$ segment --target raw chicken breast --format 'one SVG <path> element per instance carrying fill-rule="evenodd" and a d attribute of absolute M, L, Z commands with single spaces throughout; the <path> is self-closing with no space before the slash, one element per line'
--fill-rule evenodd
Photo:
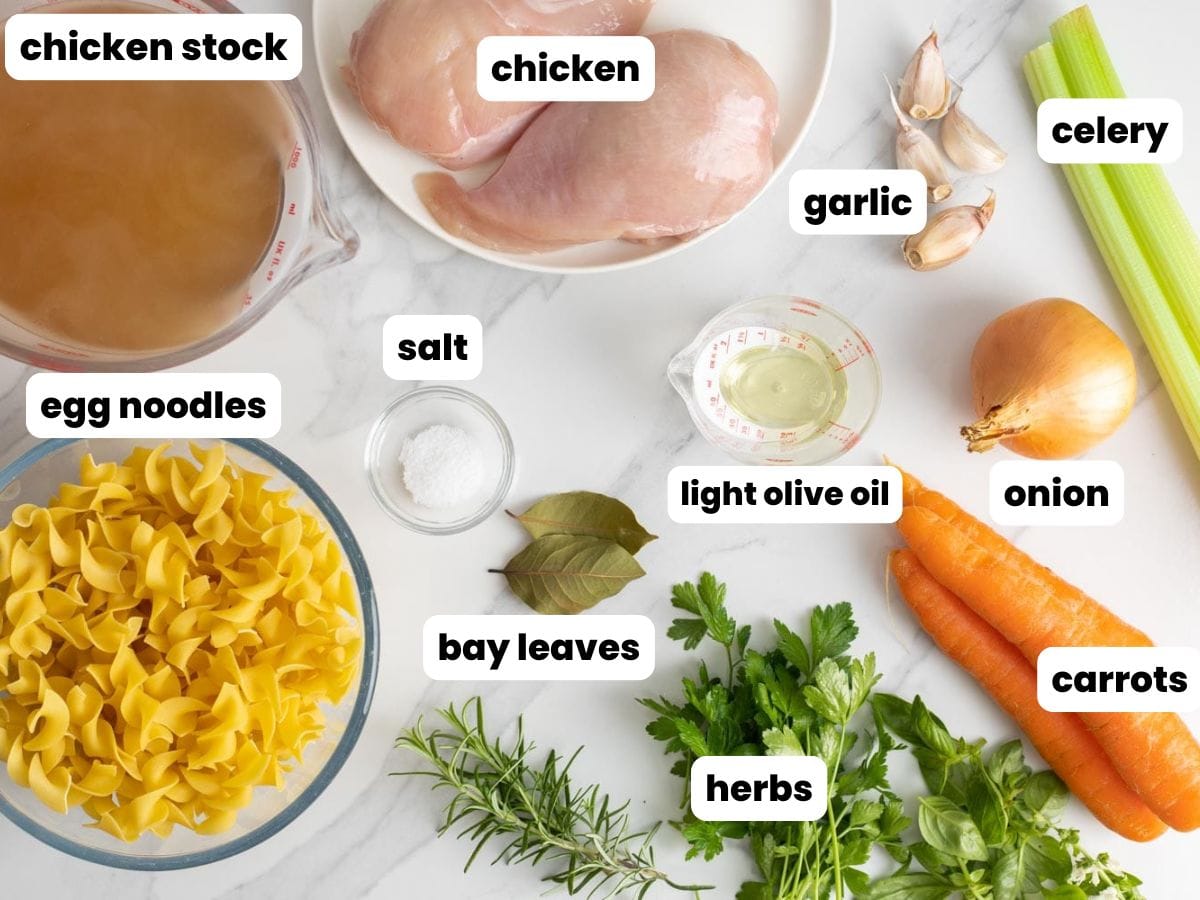
<path fill-rule="evenodd" d="M 462 169 L 493 158 L 506 150 L 545 104 L 487 102 L 476 91 L 476 46 L 484 36 L 526 34 L 637 34 L 652 6 L 654 0 L 381 0 L 351 41 L 349 64 L 343 69 L 347 82 L 372 120 L 398 142 L 450 169 Z"/>
<path fill-rule="evenodd" d="M 534 252 L 607 239 L 643 240 L 687 239 L 726 221 L 750 202 L 769 180 L 773 170 L 772 142 L 778 121 L 776 87 L 761 66 L 733 42 L 697 31 L 685 30 L 652 35 L 657 57 L 656 90 L 651 100 L 635 103 L 555 103 L 545 110 L 522 135 L 499 170 L 484 185 L 467 192 L 447 173 L 417 175 L 416 188 L 430 212 L 448 232 L 488 248 L 509 252 Z"/>

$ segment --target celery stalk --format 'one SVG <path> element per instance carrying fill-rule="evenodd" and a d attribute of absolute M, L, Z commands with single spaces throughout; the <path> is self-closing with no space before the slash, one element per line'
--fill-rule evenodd
<path fill-rule="evenodd" d="M 1144 255 L 1124 210 L 1101 166 L 1088 164 L 1061 166 L 1086 222 L 1144 340 L 1195 451 L 1200 457 L 1200 363 L 1172 310 L 1156 273 Z M 1024 60 L 1024 70 L 1036 102 L 1071 95 L 1054 47 L 1048 43 L 1030 52 Z"/>
<path fill-rule="evenodd" d="M 1200 241 L 1160 167 L 1155 165 L 1103 165 L 1102 170 L 1110 182 L 1143 253 L 1155 272 L 1195 354 L 1200 355 Z M 1089 8 L 1084 6 L 1065 15 L 1051 26 L 1052 42 L 1072 98 L 1125 98 L 1123 88 Z"/>

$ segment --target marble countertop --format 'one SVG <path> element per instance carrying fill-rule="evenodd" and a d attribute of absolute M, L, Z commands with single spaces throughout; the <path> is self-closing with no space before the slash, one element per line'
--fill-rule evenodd
<path fill-rule="evenodd" d="M 461 537 L 425 538 L 402 531 L 372 501 L 360 464 L 368 426 L 386 403 L 412 387 L 386 379 L 379 365 L 379 336 L 384 319 L 395 313 L 471 313 L 484 322 L 488 354 L 484 374 L 472 386 L 506 418 L 519 452 L 514 506 L 558 490 L 593 489 L 624 497 L 662 539 L 643 551 L 648 576 L 605 605 L 606 612 L 646 613 L 665 631 L 670 584 L 711 569 L 727 582 L 734 615 L 761 628 L 775 616 L 796 621 L 814 604 L 851 600 L 863 629 L 857 647 L 877 651 L 886 690 L 923 696 L 963 735 L 1009 738 L 1017 729 L 969 680 L 942 657 L 884 590 L 884 558 L 897 539 L 888 526 L 684 527 L 667 520 L 665 476 L 673 465 L 724 462 L 697 434 L 665 377 L 666 362 L 715 312 L 740 299 L 783 291 L 820 299 L 852 318 L 875 344 L 884 370 L 885 397 L 877 422 L 845 463 L 875 463 L 884 451 L 982 515 L 991 459 L 967 457 L 955 430 L 970 417 L 967 363 L 976 334 L 1000 311 L 1034 298 L 1057 295 L 1082 300 L 1134 347 L 1142 383 L 1130 422 L 1092 457 L 1118 460 L 1127 474 L 1127 512 L 1113 528 L 1033 529 L 1010 533 L 1019 545 L 1163 641 L 1200 640 L 1200 471 L 1151 364 L 1058 173 L 1036 158 L 1032 109 L 1018 63 L 1067 5 L 1065 0 L 916 0 L 910 3 L 842 3 L 830 88 L 805 144 L 788 168 L 890 165 L 893 133 L 879 72 L 899 73 L 930 21 L 938 24 L 950 70 L 969 85 L 972 113 L 1011 153 L 1004 171 L 959 184 L 965 200 L 998 190 L 998 213 L 985 239 L 964 262 L 936 274 L 912 274 L 901 263 L 894 238 L 799 238 L 786 225 L 786 176 L 732 225 L 696 248 L 648 267 L 606 275 L 558 277 L 509 270 L 459 253 L 426 234 L 384 201 L 346 152 L 324 106 L 314 70 L 303 76 L 314 97 L 337 192 L 363 239 L 359 258 L 306 284 L 247 335 L 188 369 L 195 371 L 274 371 L 285 386 L 285 422 L 276 444 L 322 483 L 356 530 L 377 585 L 382 625 L 382 661 L 374 709 L 358 747 L 330 789 L 288 829 L 252 852 L 204 869 L 159 875 L 116 872 L 68 859 L 0 820 L 0 862 L 7 896 L 130 898 L 529 898 L 544 890 L 532 869 L 481 866 L 464 877 L 465 843 L 433 837 L 442 803 L 424 782 L 387 776 L 405 765 L 391 743 L 419 712 L 482 692 L 495 725 L 525 714 L 528 730 L 543 747 L 584 748 L 577 770 L 619 796 L 635 797 L 634 818 L 646 824 L 675 815 L 678 785 L 643 729 L 645 718 L 634 697 L 676 689 L 686 661 L 682 649 L 661 640 L 657 672 L 644 684 L 432 684 L 421 671 L 420 627 L 431 614 L 522 611 L 488 567 L 504 561 L 522 544 L 519 529 L 500 515 Z M 1200 6 L 1181 0 L 1153 3 L 1092 2 L 1131 93 L 1175 97 L 1189 114 L 1200 109 L 1194 42 L 1200 27 Z M 1170 834 L 1146 847 L 1109 835 L 1074 801 L 1068 815 L 1093 849 L 1107 849 L 1144 880 L 1154 900 L 1193 895 L 1197 835 Z M 711 864 L 682 862 L 682 842 L 664 832 L 659 861 L 685 878 L 719 884 L 715 897 L 732 897 L 752 863 L 737 850 Z M 25 368 L 0 362 L 0 425 L 6 446 L 23 442 Z M 1200 223 L 1200 153 L 1192 147 L 1169 174 L 1193 220 Z M 245 8 L 310 14 L 306 0 L 258 0 Z M 896 755 L 897 785 L 916 789 L 916 774 Z"/>

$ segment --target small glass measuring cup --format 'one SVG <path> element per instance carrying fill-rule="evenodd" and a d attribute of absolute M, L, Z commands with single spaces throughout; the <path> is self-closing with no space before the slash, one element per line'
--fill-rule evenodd
<path fill-rule="evenodd" d="M 35 333 L 0 314 L 0 353 L 32 365 L 55 370 L 148 371 L 178 366 L 220 348 L 249 329 L 295 287 L 318 273 L 352 259 L 359 248 L 359 236 L 331 200 L 331 192 L 321 161 L 321 146 L 307 97 L 297 81 L 274 83 L 286 112 L 292 145 L 290 156 L 285 164 L 279 216 L 272 239 L 249 280 L 240 313 L 209 336 L 186 345 L 163 350 L 113 350 L 74 346 Z M 133 0 L 140 5 L 172 13 L 213 14 L 236 14 L 242 11 L 225 0 Z M 42 11 L 65 0 L 0 0 L 0 24 L 16 13 Z M 19 240 L 19 234 L 0 237 Z"/>
<path fill-rule="evenodd" d="M 739 461 L 756 464 L 815 465 L 832 461 L 855 446 L 872 420 L 881 396 L 881 371 L 871 343 L 852 324 L 835 311 L 812 300 L 778 294 L 741 303 L 724 310 L 705 325 L 695 340 L 670 361 L 667 377 L 683 399 L 699 432 L 712 444 Z M 835 414 L 801 431 L 758 424 L 742 416 L 722 393 L 722 373 L 726 365 L 746 349 L 800 346 L 823 354 L 830 368 L 844 384 L 845 403 Z"/>

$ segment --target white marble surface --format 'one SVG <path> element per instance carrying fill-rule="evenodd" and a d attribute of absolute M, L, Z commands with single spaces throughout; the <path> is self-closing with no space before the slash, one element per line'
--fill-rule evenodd
<path fill-rule="evenodd" d="M 958 733 L 995 739 L 1014 736 L 1016 727 L 928 643 L 902 609 L 887 610 L 883 575 L 885 552 L 897 542 L 889 527 L 734 528 L 673 526 L 665 517 L 664 478 L 673 464 L 722 462 L 698 437 L 664 377 L 666 361 L 714 312 L 741 298 L 786 290 L 826 301 L 854 319 L 877 345 L 886 375 L 882 415 L 847 462 L 873 463 L 884 450 L 975 510 L 983 512 L 990 459 L 967 458 L 955 430 L 970 415 L 966 367 L 974 336 L 999 311 L 1037 297 L 1062 294 L 1085 302 L 1137 348 L 1141 399 L 1127 425 L 1095 457 L 1121 461 L 1129 484 L 1126 520 L 1114 529 L 1032 529 L 1014 535 L 1020 545 L 1165 642 L 1200 641 L 1200 470 L 1058 173 L 1035 158 L 1032 109 L 1017 63 L 1066 5 L 1062 0 L 851 2 L 842 3 L 835 67 L 825 104 L 793 167 L 872 167 L 889 162 L 892 134 L 879 75 L 899 72 L 930 21 L 942 30 L 948 63 L 970 89 L 971 110 L 1011 152 L 1009 167 L 986 180 L 999 191 L 998 214 L 985 240 L 965 262 L 932 276 L 907 272 L 891 238 L 797 238 L 786 227 L 786 177 L 736 223 L 703 245 L 655 266 L 607 276 L 559 278 L 509 271 L 454 252 L 423 233 L 383 201 L 345 152 L 316 97 L 338 193 L 364 240 L 359 259 L 304 286 L 250 333 L 191 369 L 203 371 L 273 370 L 284 382 L 287 420 L 276 443 L 319 479 L 345 512 L 365 549 L 378 590 L 384 634 L 379 688 L 367 731 L 344 771 L 317 804 L 282 834 L 249 854 L 200 870 L 160 875 L 108 871 L 66 858 L 0 821 L 0 864 L 6 897 L 198 898 L 529 898 L 543 890 L 531 870 L 482 867 L 463 877 L 466 845 L 432 837 L 441 804 L 424 783 L 387 777 L 404 765 L 390 743 L 418 711 L 474 693 L 476 685 L 430 685 L 421 672 L 418 637 L 424 619 L 435 612 L 520 611 L 487 567 L 502 562 L 522 543 L 519 530 L 500 516 L 459 538 L 422 538 L 406 533 L 375 507 L 359 467 L 367 427 L 385 403 L 411 387 L 386 380 L 377 357 L 380 328 L 387 315 L 403 312 L 474 313 L 486 324 L 487 370 L 474 386 L 508 420 L 521 456 L 514 505 L 556 490 L 590 488 L 625 497 L 662 538 L 644 552 L 648 576 L 605 607 L 608 612 L 645 612 L 666 628 L 669 584 L 710 568 L 728 581 L 734 614 L 761 627 L 773 616 L 798 619 L 813 603 L 852 600 L 864 629 L 858 648 L 877 650 L 887 690 L 924 695 Z M 578 774 L 599 779 L 616 795 L 636 797 L 636 818 L 648 822 L 674 815 L 677 785 L 648 737 L 635 695 L 675 689 L 685 661 L 681 650 L 662 642 L 657 674 L 646 685 L 491 685 L 484 688 L 494 724 L 521 712 L 543 745 L 585 746 Z M 1200 27 L 1200 6 L 1181 0 L 1148 4 L 1095 0 L 1097 14 L 1131 93 L 1180 99 L 1188 115 L 1200 113 L 1194 42 Z M 1150 846 L 1136 846 L 1103 832 L 1079 806 L 1068 813 L 1093 848 L 1107 848 L 1145 879 L 1150 898 L 1193 897 L 1198 836 L 1170 834 Z M 681 843 L 667 836 L 659 861 L 684 877 L 718 883 L 717 897 L 731 898 L 750 861 L 733 851 L 714 864 L 682 865 Z M 6 445 L 22 440 L 24 368 L 2 363 L 0 421 Z M 1194 220 L 1200 222 L 1200 152 L 1192 146 L 1170 174 Z M 307 13 L 305 0 L 259 0 L 246 8 Z M 963 198 L 983 197 L 984 182 L 969 178 L 960 185 Z M 916 780 L 897 754 L 897 782 L 912 789 Z"/>

